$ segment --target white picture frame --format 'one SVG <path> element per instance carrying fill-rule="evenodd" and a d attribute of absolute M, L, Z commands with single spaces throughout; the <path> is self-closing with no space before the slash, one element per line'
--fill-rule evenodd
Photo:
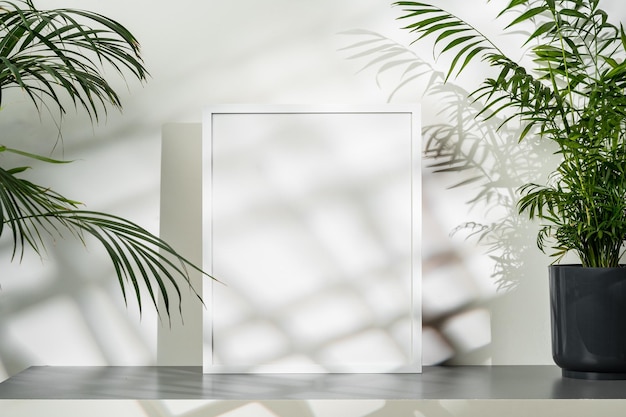
<path fill-rule="evenodd" d="M 338 373 L 421 372 L 421 273 L 420 250 L 421 220 L 421 145 L 420 106 L 387 104 L 367 106 L 212 105 L 204 110 L 202 126 L 203 226 L 203 268 L 220 281 L 204 284 L 203 367 L 205 373 Z"/>

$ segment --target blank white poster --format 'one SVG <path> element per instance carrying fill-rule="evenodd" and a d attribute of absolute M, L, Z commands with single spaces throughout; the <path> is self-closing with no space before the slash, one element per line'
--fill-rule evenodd
<path fill-rule="evenodd" d="M 418 107 L 389 105 L 372 107 L 217 106 L 205 110 L 203 125 L 203 267 L 222 283 L 205 284 L 204 371 L 214 372 L 421 372 L 421 347 L 419 230 L 421 212 L 419 121 Z"/>

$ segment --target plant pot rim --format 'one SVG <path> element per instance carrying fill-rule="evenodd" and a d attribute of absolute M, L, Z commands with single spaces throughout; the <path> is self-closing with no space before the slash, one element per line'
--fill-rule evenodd
<path fill-rule="evenodd" d="M 548 266 L 550 267 L 548 268 L 569 268 L 586 269 L 601 270 L 603 269 L 608 270 L 621 269 L 626 268 L 626 264 L 620 264 L 619 266 L 613 267 L 583 267 L 582 264 L 553 264 Z"/>

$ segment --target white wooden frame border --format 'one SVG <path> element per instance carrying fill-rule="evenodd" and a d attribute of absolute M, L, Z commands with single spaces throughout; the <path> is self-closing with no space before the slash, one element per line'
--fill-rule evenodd
<path fill-rule="evenodd" d="M 350 105 L 248 105 L 229 104 L 208 106 L 203 112 L 202 133 L 202 190 L 203 220 L 202 225 L 203 253 L 203 270 L 212 272 L 212 195 L 211 191 L 212 173 L 212 162 L 213 116 L 223 114 L 359 114 L 369 113 L 382 114 L 405 113 L 410 115 L 411 161 L 412 248 L 411 311 L 407 312 L 413 320 L 410 358 L 406 365 L 393 371 L 395 373 L 420 373 L 422 369 L 421 358 L 421 255 L 421 127 L 420 106 L 416 104 Z M 212 360 L 213 354 L 213 325 L 214 315 L 212 308 L 213 286 L 218 284 L 210 282 L 204 285 L 203 298 L 206 304 L 204 319 L 203 369 L 205 373 L 250 373 L 249 368 L 229 365 L 214 364 Z M 262 373 L 317 373 L 321 372 L 342 373 L 372 373 L 389 372 L 385 369 L 369 366 L 356 371 L 353 365 L 344 367 L 336 366 L 331 370 L 320 370 L 320 366 L 264 366 Z"/>

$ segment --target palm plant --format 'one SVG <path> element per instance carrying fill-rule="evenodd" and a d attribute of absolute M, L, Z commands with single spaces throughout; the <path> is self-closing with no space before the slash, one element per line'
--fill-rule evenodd
<path fill-rule="evenodd" d="M 39 111 L 55 112 L 56 118 L 62 118 L 69 107 L 83 108 L 94 122 L 106 113 L 109 106 L 121 109 L 120 97 L 103 76 L 105 71 L 113 69 L 123 77 L 128 73 L 142 82 L 148 74 L 141 60 L 138 41 L 126 28 L 114 20 L 93 12 L 71 9 L 38 10 L 31 0 L 1 0 L 0 5 L 0 104 L 3 90 L 13 87 L 21 89 Z M 80 203 L 20 177 L 27 167 L 0 168 L 0 235 L 5 231 L 12 235 L 14 259 L 21 259 L 27 247 L 41 255 L 45 250 L 49 236 L 68 234 L 81 240 L 90 235 L 103 245 L 114 267 L 125 301 L 128 293 L 135 294 L 141 310 L 143 292 L 147 292 L 148 299 L 159 312 L 158 297 L 162 297 L 165 314 L 169 317 L 173 302 L 177 301 L 180 310 L 181 278 L 189 284 L 189 268 L 199 270 L 164 241 L 138 225 L 114 215 L 81 209 Z M 9 152 L 48 163 L 66 163 L 59 160 L 36 155 L 22 150 L 0 146 L 0 152 Z"/>
<path fill-rule="evenodd" d="M 481 85 L 470 94 L 471 98 L 483 106 L 479 116 L 486 121 L 496 117 L 503 119 L 502 125 L 517 122 L 522 123 L 517 137 L 521 142 L 531 134 L 555 142 L 561 159 L 545 184 L 529 183 L 520 188 L 519 212 L 544 221 L 539 232 L 537 242 L 541 249 L 551 246 L 557 261 L 571 251 L 577 254 L 584 267 L 618 267 L 626 235 L 626 94 L 626 34 L 623 28 L 610 23 L 606 12 L 599 8 L 599 0 L 511 0 L 499 11 L 498 19 L 508 17 L 505 33 L 529 28 L 520 44 L 526 55 L 516 60 L 505 54 L 495 41 L 485 36 L 477 27 L 439 7 L 425 2 L 399 1 L 394 4 L 403 8 L 401 20 L 409 22 L 405 28 L 417 34 L 416 41 L 432 37 L 437 53 L 451 55 L 446 78 L 460 75 L 471 63 L 483 62 L 491 67 L 495 74 L 484 79 Z"/>

